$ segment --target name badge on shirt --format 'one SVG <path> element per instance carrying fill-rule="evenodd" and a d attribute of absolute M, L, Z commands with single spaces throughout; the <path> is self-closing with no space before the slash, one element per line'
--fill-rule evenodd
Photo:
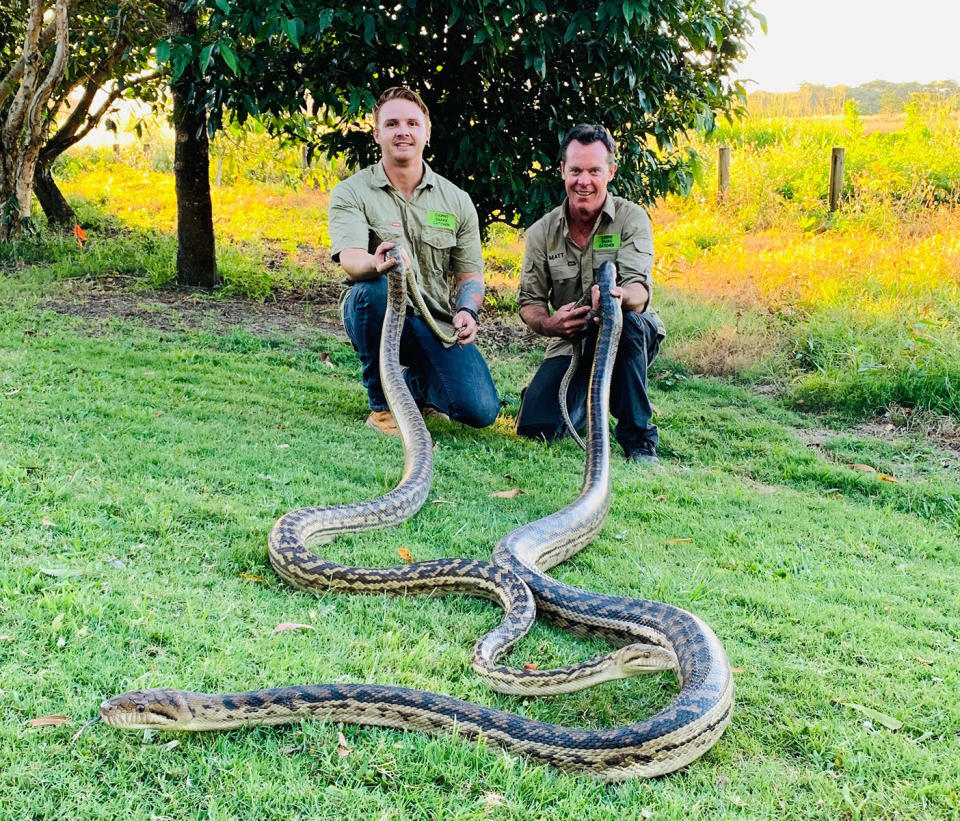
<path fill-rule="evenodd" d="M 618 232 L 617 234 L 599 234 L 595 236 L 593 246 L 594 250 L 599 250 L 620 249 L 621 245 L 621 236 Z"/>
<path fill-rule="evenodd" d="M 455 230 L 456 226 L 456 220 L 455 215 L 448 213 L 436 211 L 428 211 L 427 218 L 427 224 L 430 226 L 444 228 L 451 230 Z"/>

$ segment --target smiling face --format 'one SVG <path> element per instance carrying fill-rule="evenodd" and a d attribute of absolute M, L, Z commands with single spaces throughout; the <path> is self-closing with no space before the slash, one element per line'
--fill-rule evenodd
<path fill-rule="evenodd" d="M 607 194 L 607 185 L 612 179 L 616 170 L 616 165 L 611 163 L 608 151 L 602 142 L 596 141 L 586 144 L 573 140 L 566 149 L 564 160 L 561 164 L 561 171 L 568 199 L 570 215 L 583 221 L 591 221 L 601 209 Z"/>
<path fill-rule="evenodd" d="M 373 137 L 382 150 L 384 162 L 388 166 L 404 166 L 421 163 L 423 151 L 430 134 L 429 123 L 425 114 L 414 102 L 403 99 L 393 99 L 383 104 L 379 111 Z"/>

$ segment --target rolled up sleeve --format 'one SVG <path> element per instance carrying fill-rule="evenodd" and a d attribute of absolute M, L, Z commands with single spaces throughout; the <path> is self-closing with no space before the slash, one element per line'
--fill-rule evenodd
<path fill-rule="evenodd" d="M 651 290 L 651 275 L 654 262 L 652 228 L 649 218 L 642 208 L 636 207 L 634 213 L 626 220 L 622 230 L 623 240 L 616 259 L 620 284 L 641 283 Z"/>
<path fill-rule="evenodd" d="M 356 248 L 368 250 L 369 232 L 369 225 L 362 206 L 352 186 L 346 181 L 336 185 L 331 194 L 328 216 L 328 224 L 332 257 L 333 261 L 339 263 L 339 256 L 341 251 L 348 248 Z"/>
<path fill-rule="evenodd" d="M 528 230 L 525 239 L 525 249 L 521 269 L 518 299 L 518 307 L 522 308 L 530 304 L 538 304 L 548 307 L 550 295 L 545 236 L 540 223 L 537 223 Z"/>

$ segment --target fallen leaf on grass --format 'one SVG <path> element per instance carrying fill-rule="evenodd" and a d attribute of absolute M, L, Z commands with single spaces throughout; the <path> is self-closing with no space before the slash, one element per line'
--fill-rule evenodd
<path fill-rule="evenodd" d="M 667 545 L 674 545 L 684 543 L 693 543 L 693 538 L 685 537 L 683 538 L 676 538 L 668 540 Z"/>
<path fill-rule="evenodd" d="M 327 365 L 331 369 L 335 369 L 336 367 L 332 361 L 329 352 L 321 352 L 318 357 L 320 361 Z"/>
<path fill-rule="evenodd" d="M 73 577 L 82 575 L 83 571 L 75 569 L 63 568 L 50 568 L 40 567 L 39 572 L 46 575 L 58 578 Z"/>
<path fill-rule="evenodd" d="M 449 500 L 439 498 L 437 499 L 432 500 L 433 505 L 434 504 L 453 504 L 453 502 Z"/>
<path fill-rule="evenodd" d="M 491 497 L 496 498 L 512 499 L 513 498 L 524 493 L 523 489 L 517 488 L 513 488 L 508 490 L 494 492 L 490 494 Z"/>
<path fill-rule="evenodd" d="M 538 664 L 535 662 L 530 662 L 523 665 L 523 670 L 529 670 L 533 671 L 538 670 Z"/>
<path fill-rule="evenodd" d="M 277 625 L 272 632 L 274 634 L 284 632 L 299 630 L 316 630 L 313 626 L 305 624 L 297 623 L 284 622 Z"/>
<path fill-rule="evenodd" d="M 60 726 L 69 723 L 70 719 L 68 717 L 61 715 L 50 715 L 32 719 L 28 722 L 31 727 Z"/>
<path fill-rule="evenodd" d="M 407 548 L 403 547 L 399 547 L 397 550 L 398 555 L 408 564 L 412 564 L 414 560 L 411 553 Z"/>
<path fill-rule="evenodd" d="M 347 745 L 345 737 L 341 731 L 338 731 L 337 735 L 338 739 L 337 752 L 338 756 L 343 758 L 350 754 L 350 749 Z"/>
<path fill-rule="evenodd" d="M 491 808 L 503 805 L 505 802 L 505 797 L 501 794 L 493 792 L 488 792 L 478 801 L 488 808 Z"/>
<path fill-rule="evenodd" d="M 868 472 L 877 472 L 876 468 L 867 464 L 859 463 L 849 464 L 850 469 L 861 471 Z"/>
<path fill-rule="evenodd" d="M 841 705 L 860 712 L 867 716 L 873 721 L 891 730 L 895 731 L 903 728 L 903 722 L 891 716 L 866 706 L 851 702 L 836 701 Z"/>
<path fill-rule="evenodd" d="M 746 668 L 732 667 L 730 671 L 734 674 L 741 674 L 746 672 Z"/>
<path fill-rule="evenodd" d="M 898 483 L 898 479 L 893 476 L 885 474 L 878 473 L 877 478 L 878 480 L 893 483 Z"/>
<path fill-rule="evenodd" d="M 917 662 L 923 665 L 928 666 L 933 666 L 934 662 L 923 657 L 918 655 L 916 658 Z"/>
<path fill-rule="evenodd" d="M 266 583 L 269 581 L 265 578 L 256 574 L 250 573 L 242 573 L 238 576 L 243 579 L 251 580 Z"/>

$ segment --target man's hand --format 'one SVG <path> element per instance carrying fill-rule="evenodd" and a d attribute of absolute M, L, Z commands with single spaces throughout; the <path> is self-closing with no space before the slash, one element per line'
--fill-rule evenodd
<path fill-rule="evenodd" d="M 387 257 L 386 252 L 396 247 L 394 242 L 385 241 L 379 244 L 372 255 L 363 249 L 348 248 L 340 252 L 340 262 L 348 278 L 352 281 L 357 281 L 373 279 L 385 273 L 396 264 L 394 260 Z M 405 265 L 409 268 L 409 259 L 405 250 L 401 248 L 401 252 Z"/>
<path fill-rule="evenodd" d="M 594 284 L 591 289 L 591 293 L 592 311 L 595 323 L 599 325 L 600 321 L 600 292 L 598 284 Z M 623 290 L 621 286 L 615 284 L 610 290 L 610 294 L 615 298 L 622 301 L 623 297 Z"/>
<path fill-rule="evenodd" d="M 452 321 L 454 329 L 460 331 L 457 340 L 458 345 L 463 346 L 471 343 L 476 340 L 478 333 L 478 324 L 471 314 L 464 310 L 460 310 L 455 315 Z"/>
<path fill-rule="evenodd" d="M 577 303 L 571 302 L 562 306 L 551 316 L 542 322 L 543 333 L 548 336 L 553 336 L 565 338 L 571 338 L 582 331 L 586 324 L 586 317 L 590 310 L 589 306 L 584 305 L 578 307 Z"/>

